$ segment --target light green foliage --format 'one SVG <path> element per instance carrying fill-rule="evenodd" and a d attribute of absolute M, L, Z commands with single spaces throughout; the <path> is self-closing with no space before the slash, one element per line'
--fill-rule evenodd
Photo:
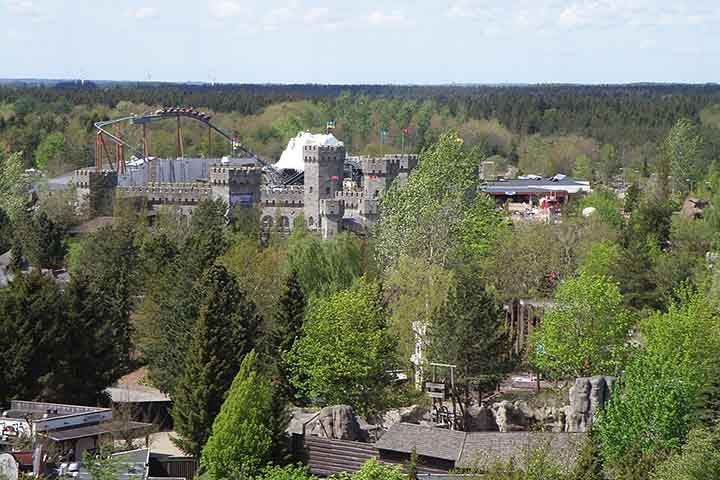
<path fill-rule="evenodd" d="M 350 287 L 353 283 L 362 273 L 362 255 L 360 241 L 349 234 L 339 234 L 329 241 L 325 241 L 304 229 L 295 229 L 291 235 L 288 244 L 287 259 L 287 268 L 297 274 L 303 290 L 308 297 L 327 294 Z"/>
<path fill-rule="evenodd" d="M 260 314 L 266 322 L 272 321 L 282 288 L 282 283 L 284 279 L 284 264 L 286 260 L 286 251 L 274 245 L 270 245 L 264 248 L 260 248 L 256 239 L 241 238 L 232 245 L 217 261 L 231 272 L 240 286 L 247 292 L 249 299 L 255 303 Z M 268 329 L 272 325 L 266 325 Z"/>
<path fill-rule="evenodd" d="M 364 463 L 360 470 L 351 475 L 346 473 L 330 477 L 334 480 L 408 480 L 408 476 L 403 472 L 402 467 L 395 465 L 380 464 L 378 460 L 373 458 Z"/>
<path fill-rule="evenodd" d="M 481 478 L 484 480 L 569 480 L 568 474 L 563 467 L 556 463 L 550 456 L 547 448 L 540 448 L 538 449 L 526 452 L 524 458 L 517 459 L 512 458 L 507 461 L 496 461 Z"/>
<path fill-rule="evenodd" d="M 575 164 L 572 171 L 572 176 L 578 179 L 591 180 L 593 176 L 592 161 L 590 157 L 585 154 L 580 154 L 575 160 Z"/>
<path fill-rule="evenodd" d="M 601 374 L 612 375 L 619 373 L 627 354 L 626 344 L 633 319 L 629 313 L 622 308 L 623 299 L 617 284 L 605 277 L 583 273 L 578 277 L 567 281 L 559 287 L 555 296 L 555 305 L 547 311 L 540 329 L 535 331 L 532 340 L 531 360 L 537 369 L 553 378 L 568 378 Z"/>
<path fill-rule="evenodd" d="M 309 304 L 302 330 L 302 337 L 296 341 L 286 360 L 292 371 L 291 381 L 300 393 L 324 405 L 349 404 L 363 414 L 379 409 L 383 404 L 385 391 L 389 382 L 387 371 L 393 367 L 397 340 L 389 334 L 386 324 L 386 315 L 381 303 L 379 287 L 362 279 L 355 287 L 334 294 L 325 298 L 316 297 Z"/>
<path fill-rule="evenodd" d="M 212 426 L 212 433 L 202 451 L 201 464 L 207 471 L 212 479 L 245 478 L 256 476 L 268 462 L 272 440 L 269 425 L 271 394 L 270 380 L 262 373 L 255 352 L 250 352 L 245 356 L 226 396 L 219 413 Z M 293 475 L 286 476 L 272 471 L 272 478 L 295 480 L 299 476 Z"/>
<path fill-rule="evenodd" d="M 492 288 L 502 301 L 526 298 L 546 298 L 552 295 L 553 286 L 549 279 L 552 274 L 561 280 L 572 272 L 572 265 L 567 262 L 566 248 L 558 235 L 560 230 L 550 225 L 542 224 L 532 224 L 528 225 L 517 225 L 512 232 L 498 237 L 494 243 L 491 254 L 483 261 L 482 276 L 487 285 Z"/>
<path fill-rule="evenodd" d="M 603 276 L 611 278 L 614 272 L 618 269 L 621 256 L 621 249 L 619 245 L 610 241 L 603 241 L 592 244 L 587 254 L 582 260 L 579 270 L 585 274 L 595 276 Z"/>
<path fill-rule="evenodd" d="M 443 135 L 437 143 L 431 146 L 421 155 L 418 166 L 405 185 L 394 184 L 381 201 L 381 214 L 377 232 L 377 257 L 386 272 L 391 270 L 402 256 L 426 259 L 428 263 L 446 268 L 464 262 L 469 257 L 485 253 L 487 247 L 506 223 L 504 217 L 495 211 L 493 203 L 476 192 L 478 155 L 464 147 L 462 139 L 456 134 L 451 132 Z"/>
<path fill-rule="evenodd" d="M 602 190 L 596 190 L 584 198 L 580 201 L 581 209 L 589 207 L 593 207 L 597 210 L 596 215 L 598 215 L 605 221 L 618 228 L 622 225 L 622 218 L 620 214 L 620 203 L 614 192 L 610 190 L 600 189 Z"/>
<path fill-rule="evenodd" d="M 116 480 L 123 470 L 120 460 L 116 457 L 112 455 L 112 448 L 109 446 L 102 446 L 94 453 L 84 452 L 82 462 L 84 467 L 88 472 L 92 480 Z"/>
<path fill-rule="evenodd" d="M 56 132 L 46 136 L 38 146 L 35 152 L 35 160 L 37 168 L 44 171 L 50 171 L 54 173 L 59 173 L 63 172 L 65 162 L 67 153 L 67 147 L 65 137 L 62 133 Z"/>
<path fill-rule="evenodd" d="M 627 463 L 623 460 L 630 454 L 650 455 L 679 448 L 683 443 L 689 430 L 698 419 L 696 410 L 709 386 L 720 374 L 720 318 L 712 305 L 700 294 L 691 295 L 687 292 L 680 296 L 684 302 L 671 305 L 667 313 L 656 313 L 642 322 L 640 330 L 644 345 L 626 369 L 619 386 L 615 388 L 610 404 L 599 422 L 599 432 L 604 457 L 608 465 L 614 468 Z"/>
<path fill-rule="evenodd" d="M 700 117 L 701 123 L 705 126 L 712 127 L 720 129 L 720 104 L 716 104 L 709 105 L 703 109 L 700 113 Z"/>
<path fill-rule="evenodd" d="M 29 184 L 27 177 L 24 174 L 24 168 L 21 154 L 17 153 L 5 157 L 0 150 L 0 193 L 0 208 L 6 212 L 12 221 L 15 221 L 19 216 L 28 198 L 27 195 Z"/>
<path fill-rule="evenodd" d="M 266 468 L 258 478 L 258 480 L 318 480 L 309 471 L 307 467 L 300 465 L 289 465 L 284 467 L 274 466 Z"/>
<path fill-rule="evenodd" d="M 450 293 L 455 283 L 453 272 L 446 270 L 439 266 L 429 264 L 425 260 L 403 256 L 399 260 L 397 265 L 388 276 L 384 286 L 389 298 L 390 320 L 390 331 L 399 339 L 399 356 L 408 360 L 414 351 L 417 338 L 413 323 L 419 321 L 426 325 L 432 325 L 438 313 L 447 300 Z"/>
<path fill-rule="evenodd" d="M 676 453 L 660 464 L 652 478 L 656 480 L 707 480 L 720 478 L 720 435 L 717 431 L 713 431 L 700 427 L 694 429 L 689 432 L 687 441 L 680 452 Z"/>
<path fill-rule="evenodd" d="M 598 169 L 600 178 L 607 184 L 618 171 L 621 166 L 615 146 L 611 144 L 606 144 L 601 147 L 600 151 Z"/>
<path fill-rule="evenodd" d="M 697 132 L 696 127 L 688 118 L 681 118 L 670 131 L 663 146 L 664 161 L 669 162 L 672 179 L 672 184 L 675 191 L 686 193 L 692 190 L 701 177 L 699 161 L 702 157 L 703 147 L 702 137 Z"/>

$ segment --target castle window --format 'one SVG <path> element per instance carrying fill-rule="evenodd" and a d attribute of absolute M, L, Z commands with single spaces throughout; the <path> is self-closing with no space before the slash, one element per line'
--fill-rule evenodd
<path fill-rule="evenodd" d="M 328 194 L 329 195 L 331 190 L 330 187 L 326 187 L 326 194 Z"/>
<path fill-rule="evenodd" d="M 264 227 L 272 227 L 273 223 L 273 220 L 271 216 L 267 215 L 268 216 L 264 216 L 262 220 L 262 223 Z"/>
<path fill-rule="evenodd" d="M 288 217 L 286 216 L 282 216 L 280 219 L 280 223 L 282 228 L 285 229 L 289 229 L 290 225 L 290 222 Z"/>
<path fill-rule="evenodd" d="M 314 220 L 312 216 L 310 217 L 309 217 L 308 221 L 308 225 L 310 226 L 314 226 Z"/>
<path fill-rule="evenodd" d="M 313 188 L 311 185 L 309 188 L 309 193 L 313 193 Z"/>

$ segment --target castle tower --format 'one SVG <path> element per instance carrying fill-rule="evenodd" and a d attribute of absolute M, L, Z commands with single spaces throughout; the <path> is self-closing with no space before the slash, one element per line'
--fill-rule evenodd
<path fill-rule="evenodd" d="M 250 207 L 260 202 L 260 187 L 262 179 L 262 171 L 260 167 L 217 166 L 217 165 L 210 168 L 210 182 L 212 186 L 212 199 L 221 199 L 229 205 L 234 205 L 238 204 L 243 206 Z"/>
<path fill-rule="evenodd" d="M 76 170 L 74 174 L 74 183 L 80 208 L 87 208 L 91 217 L 106 215 L 112 215 L 114 203 L 115 194 L 118 184 L 118 176 L 117 172 L 110 170 L 97 170 L 93 168 L 82 169 Z"/>
<path fill-rule="evenodd" d="M 344 175 L 344 165 L 346 153 L 344 146 L 305 145 L 303 149 L 304 165 L 304 215 L 309 228 L 314 231 L 322 228 L 322 222 L 320 214 L 320 201 L 324 199 L 334 199 L 335 193 L 342 190 L 342 183 Z"/>
<path fill-rule="evenodd" d="M 320 199 L 320 215 L 322 227 L 321 228 L 323 239 L 328 240 L 342 230 L 342 221 L 344 214 L 344 201 L 339 199 Z"/>

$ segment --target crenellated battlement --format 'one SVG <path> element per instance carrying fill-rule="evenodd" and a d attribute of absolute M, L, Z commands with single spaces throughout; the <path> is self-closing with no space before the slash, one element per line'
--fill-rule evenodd
<path fill-rule="evenodd" d="M 304 186 L 288 186 L 286 187 L 271 187 L 263 188 L 260 193 L 260 201 L 263 206 L 279 206 L 302 207 L 304 206 Z"/>
<path fill-rule="evenodd" d="M 104 170 L 98 171 L 94 169 L 79 169 L 74 172 L 74 183 L 77 188 L 91 188 L 91 186 L 106 185 L 112 188 L 117 184 L 118 177 L 116 172 L 111 170 Z"/>
<path fill-rule="evenodd" d="M 233 184 L 242 185 L 260 185 L 262 181 L 262 168 L 254 166 L 225 166 L 217 165 L 210 168 L 210 182 L 215 185 L 229 185 Z"/>
<path fill-rule="evenodd" d="M 320 199 L 320 215 L 327 217 L 338 217 L 342 218 L 344 214 L 345 208 L 345 202 L 340 199 Z"/>
<path fill-rule="evenodd" d="M 374 216 L 378 214 L 378 201 L 374 199 L 363 199 L 360 204 L 359 212 L 361 216 Z"/>
<path fill-rule="evenodd" d="M 195 204 L 212 197 L 212 188 L 209 184 L 197 182 L 190 183 L 149 183 L 143 186 L 138 186 L 118 187 L 118 195 L 128 198 L 137 197 L 144 197 L 150 203 L 187 204 Z"/>
<path fill-rule="evenodd" d="M 305 145 L 303 148 L 303 157 L 305 163 L 319 163 L 344 162 L 346 157 L 346 151 L 344 146 L 309 145 Z"/>

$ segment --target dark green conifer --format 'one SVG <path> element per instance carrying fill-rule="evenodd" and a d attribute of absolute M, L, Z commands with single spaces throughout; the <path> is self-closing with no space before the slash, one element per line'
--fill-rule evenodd
<path fill-rule="evenodd" d="M 188 453 L 198 456 L 210 435 L 213 422 L 221 407 L 244 356 L 253 349 L 260 321 L 254 306 L 224 267 L 216 265 L 209 268 L 198 287 L 197 297 L 202 299 L 198 317 L 187 356 L 184 371 L 175 391 L 173 413 L 175 428 L 180 437 L 177 441 L 178 446 Z"/>

